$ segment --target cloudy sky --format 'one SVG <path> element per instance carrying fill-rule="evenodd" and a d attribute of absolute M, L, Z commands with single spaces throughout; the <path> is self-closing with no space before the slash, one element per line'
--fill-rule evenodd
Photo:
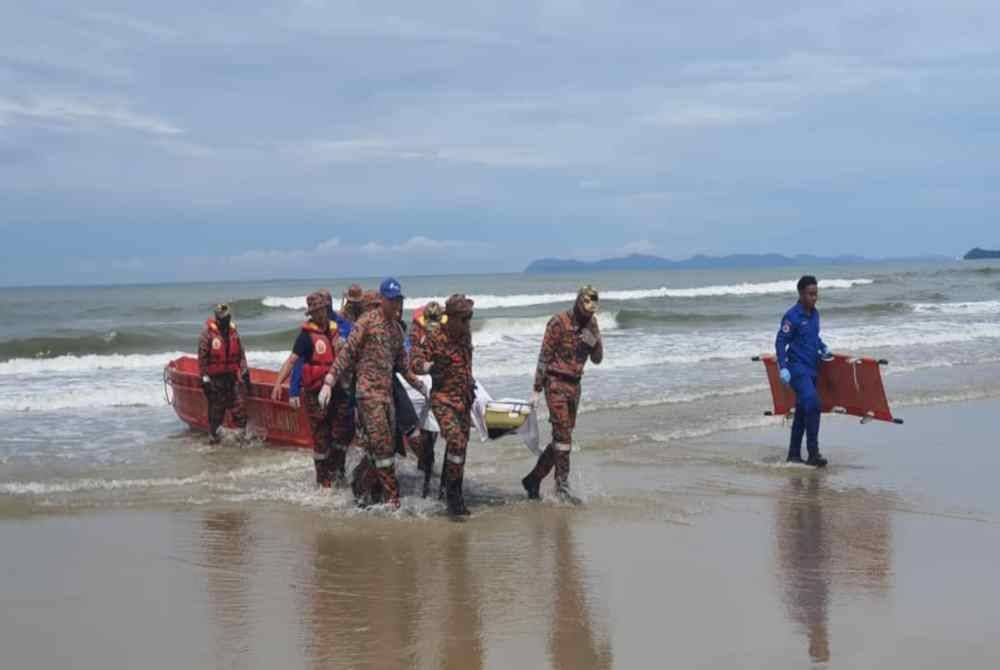
<path fill-rule="evenodd" d="M 0 5 L 0 242 L 5 284 L 407 273 L 415 271 L 516 271 L 538 256 L 602 257 L 635 250 L 677 258 L 700 252 L 859 253 L 876 256 L 963 252 L 973 245 L 1000 245 L 1000 24 L 1000 3 L 968 1 L 704 0 L 686 3 L 565 0 L 473 2 L 292 1 L 288 2 L 64 2 L 36 0 Z"/>

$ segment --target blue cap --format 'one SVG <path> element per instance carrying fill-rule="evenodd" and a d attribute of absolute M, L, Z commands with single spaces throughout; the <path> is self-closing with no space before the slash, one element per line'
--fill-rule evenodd
<path fill-rule="evenodd" d="M 388 299 L 392 299 L 403 298 L 401 286 L 397 279 L 391 277 L 384 280 L 381 284 L 379 290 L 380 295 Z"/>

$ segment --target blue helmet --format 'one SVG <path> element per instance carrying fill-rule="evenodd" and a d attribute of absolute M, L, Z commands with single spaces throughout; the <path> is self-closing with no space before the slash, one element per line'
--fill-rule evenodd
<path fill-rule="evenodd" d="M 404 298 L 399 281 L 391 277 L 384 280 L 381 284 L 379 290 L 379 294 L 383 297 L 391 300 Z"/>

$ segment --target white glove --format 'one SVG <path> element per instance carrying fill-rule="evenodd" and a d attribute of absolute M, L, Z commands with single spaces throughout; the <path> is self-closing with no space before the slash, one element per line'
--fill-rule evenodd
<path fill-rule="evenodd" d="M 207 375 L 203 375 L 201 380 L 203 384 L 207 384 L 210 383 L 210 377 Z"/>
<path fill-rule="evenodd" d="M 328 384 L 324 383 L 324 384 L 318 395 L 318 401 L 321 408 L 325 409 L 328 405 L 330 401 L 332 393 L 332 387 Z"/>
<path fill-rule="evenodd" d="M 533 390 L 529 398 L 528 402 L 531 407 L 535 408 L 537 404 L 540 397 L 540 393 Z"/>
<path fill-rule="evenodd" d="M 299 396 L 293 396 L 289 398 L 289 405 L 294 408 L 298 409 L 301 404 Z"/>
<path fill-rule="evenodd" d="M 583 342 L 591 348 L 595 347 L 598 341 L 598 337 L 592 330 L 588 329 L 583 329 L 580 333 L 580 337 Z"/>

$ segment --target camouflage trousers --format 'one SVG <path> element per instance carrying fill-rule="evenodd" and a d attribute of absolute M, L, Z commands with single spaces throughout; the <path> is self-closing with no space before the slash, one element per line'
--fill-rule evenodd
<path fill-rule="evenodd" d="M 207 403 L 210 434 L 215 437 L 219 428 L 223 423 L 226 411 L 230 411 L 234 423 L 241 428 L 246 427 L 247 419 L 244 406 L 245 398 L 245 391 L 243 385 L 234 374 L 223 374 L 210 377 L 210 381 L 205 388 Z"/>
<path fill-rule="evenodd" d="M 446 404 L 432 402 L 432 410 L 440 428 L 441 433 L 446 443 L 445 461 L 443 467 L 447 469 L 447 476 L 442 478 L 451 481 L 457 481 L 462 479 L 464 472 L 464 466 L 469 439 L 471 420 L 470 411 L 462 410 Z"/>
<path fill-rule="evenodd" d="M 318 391 L 303 390 L 302 397 L 310 424 L 314 447 L 313 455 L 316 472 L 317 483 L 324 487 L 332 485 L 333 479 L 344 477 L 346 449 L 354 437 L 354 419 L 349 397 L 343 389 L 335 388 L 327 408 L 321 408 L 318 399 Z"/>
<path fill-rule="evenodd" d="M 568 478 L 570 470 L 570 454 L 572 446 L 572 433 L 575 426 L 581 391 L 580 383 L 549 379 L 545 389 L 546 400 L 549 410 L 549 418 L 552 428 L 552 441 L 543 452 L 530 476 L 539 481 L 545 478 L 554 467 L 557 487 L 564 488 L 568 486 Z"/>
<path fill-rule="evenodd" d="M 389 402 L 363 398 L 359 398 L 357 405 L 357 427 L 356 444 L 364 449 L 367 455 L 357 466 L 352 477 L 355 496 L 361 501 L 378 491 L 382 501 L 399 507 L 399 492 L 395 469 L 395 421 L 393 404 Z"/>

